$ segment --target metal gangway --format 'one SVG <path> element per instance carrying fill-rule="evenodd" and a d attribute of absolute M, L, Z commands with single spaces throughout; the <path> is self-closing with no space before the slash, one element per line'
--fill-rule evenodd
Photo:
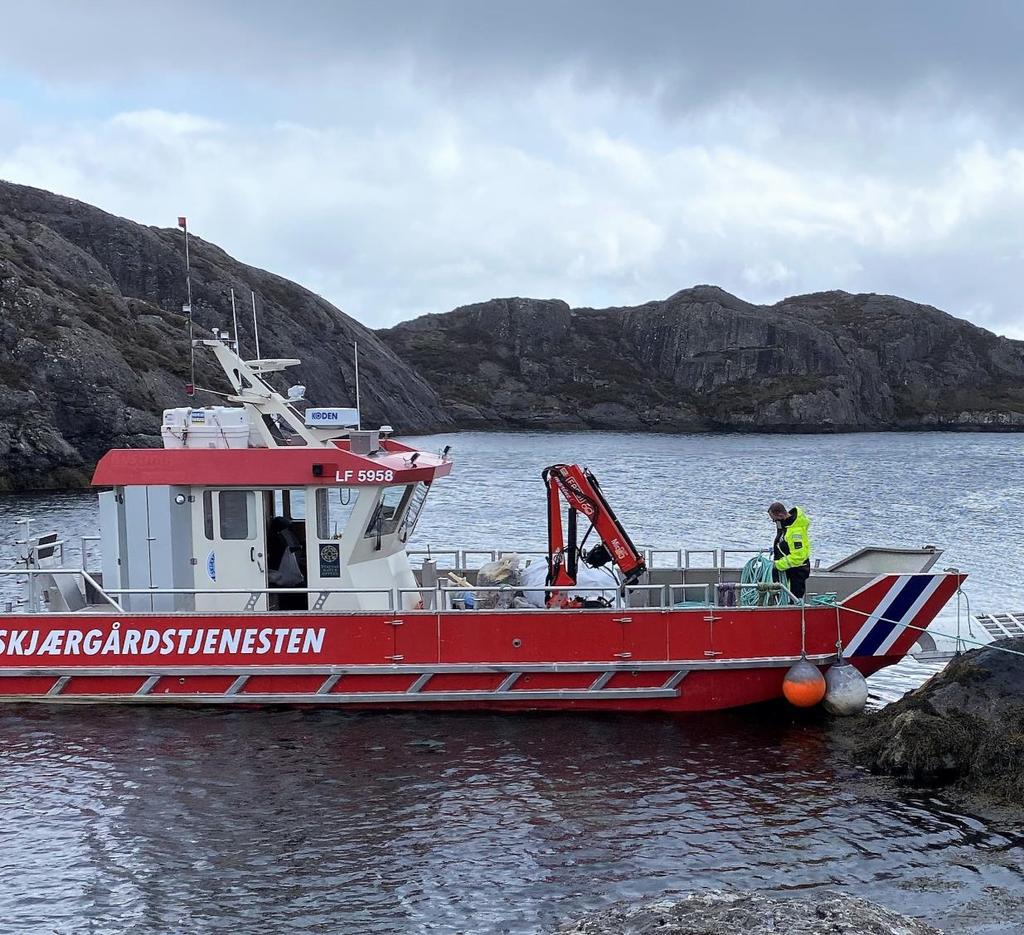
<path fill-rule="evenodd" d="M 995 640 L 1010 638 L 1024 638 L 1024 611 L 993 614 L 977 614 L 975 618 Z"/>

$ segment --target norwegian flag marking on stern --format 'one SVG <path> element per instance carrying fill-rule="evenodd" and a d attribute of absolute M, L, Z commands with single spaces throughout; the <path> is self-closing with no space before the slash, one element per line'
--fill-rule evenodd
<path fill-rule="evenodd" d="M 905 631 L 908 625 L 913 626 L 921 610 L 947 577 L 939 574 L 908 574 L 895 577 L 889 590 L 860 628 L 846 648 L 847 655 L 884 655 Z"/>

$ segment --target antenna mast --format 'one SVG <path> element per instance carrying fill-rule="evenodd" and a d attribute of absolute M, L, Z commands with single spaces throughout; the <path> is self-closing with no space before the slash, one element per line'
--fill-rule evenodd
<path fill-rule="evenodd" d="M 261 359 L 259 343 L 257 317 L 255 297 L 255 292 L 251 290 L 252 312 L 253 318 L 254 334 L 256 354 L 256 359 Z"/>
<path fill-rule="evenodd" d="M 357 430 L 361 430 L 360 388 L 359 375 L 358 342 L 353 340 L 354 354 L 355 378 L 355 398 L 357 418 Z"/>
<path fill-rule="evenodd" d="M 187 304 L 182 308 L 188 317 L 188 329 L 190 360 L 190 373 L 189 382 L 185 389 L 188 396 L 195 396 L 195 350 L 193 342 L 193 334 L 194 328 L 192 306 L 192 297 L 187 219 L 185 216 L 178 216 L 178 227 L 183 230 L 186 274 Z"/>
<path fill-rule="evenodd" d="M 234 289 L 231 287 L 231 304 L 233 321 L 235 352 L 240 356 L 238 333 L 238 327 Z"/>

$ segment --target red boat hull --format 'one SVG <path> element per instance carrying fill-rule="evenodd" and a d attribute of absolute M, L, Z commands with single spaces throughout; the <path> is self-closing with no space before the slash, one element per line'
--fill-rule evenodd
<path fill-rule="evenodd" d="M 803 652 L 822 668 L 835 661 L 838 642 L 850 662 L 866 675 L 900 661 L 964 578 L 953 574 L 881 576 L 839 605 L 806 607 L 462 612 L 209 614 L 8 614 L 0 618 L 0 701 L 281 704 L 328 704 L 359 708 L 538 710 L 704 711 L 737 707 L 781 698 L 784 674 Z"/>

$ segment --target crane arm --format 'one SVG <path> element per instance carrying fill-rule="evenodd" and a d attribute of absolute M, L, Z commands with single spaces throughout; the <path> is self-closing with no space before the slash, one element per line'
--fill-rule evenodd
<path fill-rule="evenodd" d="M 601 539 L 601 546 L 596 546 L 587 557 L 587 563 L 597 568 L 611 560 L 620 569 L 626 584 L 635 583 L 646 570 L 646 564 L 605 498 L 596 477 L 587 469 L 574 464 L 560 464 L 546 467 L 542 473 L 547 490 L 548 504 L 548 585 L 558 587 L 576 585 L 580 547 L 577 541 L 577 516 L 582 513 Z M 562 516 L 562 499 L 568 504 L 567 530 L 563 531 Z"/>

